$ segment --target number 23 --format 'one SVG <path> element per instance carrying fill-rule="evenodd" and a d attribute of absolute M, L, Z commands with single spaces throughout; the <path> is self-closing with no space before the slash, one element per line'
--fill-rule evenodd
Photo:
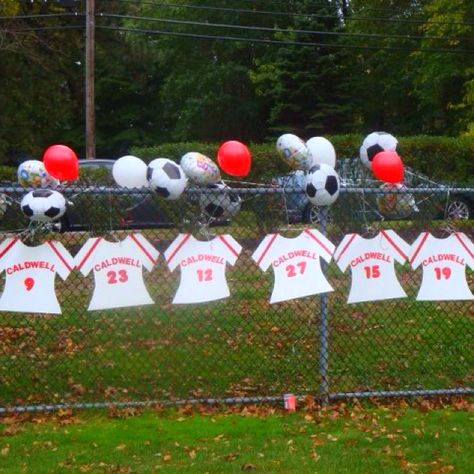
<path fill-rule="evenodd" d="M 122 269 L 122 270 L 115 271 L 111 271 L 107 272 L 107 280 L 108 284 L 124 283 L 124 282 L 128 281 L 128 275 L 126 270 Z M 118 274 L 118 279 L 117 277 Z"/>

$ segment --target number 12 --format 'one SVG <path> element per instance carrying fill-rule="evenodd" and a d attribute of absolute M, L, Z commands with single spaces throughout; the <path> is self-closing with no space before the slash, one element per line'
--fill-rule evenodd
<path fill-rule="evenodd" d="M 199 282 L 208 281 L 212 281 L 213 278 L 212 269 L 208 268 L 206 269 L 198 269 L 197 272 L 198 280 Z"/>

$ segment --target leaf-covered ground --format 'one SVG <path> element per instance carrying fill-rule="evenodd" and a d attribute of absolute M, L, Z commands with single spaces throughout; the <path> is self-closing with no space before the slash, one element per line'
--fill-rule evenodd
<path fill-rule="evenodd" d="M 0 419 L 0 472 L 62 473 L 66 472 L 115 473 L 188 473 L 225 473 L 246 471 L 280 473 L 428 473 L 432 474 L 472 472 L 474 461 L 474 405 L 467 400 L 453 400 L 448 405 L 435 407 L 432 401 L 422 401 L 415 406 L 409 406 L 403 401 L 386 406 L 343 404 L 320 408 L 309 399 L 293 414 L 274 407 L 248 406 L 225 409 L 202 408 L 160 409 L 139 412 L 135 409 L 113 410 L 107 412 L 74 414 L 66 410 L 52 415 L 10 415 Z"/>

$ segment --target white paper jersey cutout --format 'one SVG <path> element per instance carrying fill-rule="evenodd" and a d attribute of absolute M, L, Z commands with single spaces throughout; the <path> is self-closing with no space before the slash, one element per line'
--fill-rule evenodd
<path fill-rule="evenodd" d="M 93 270 L 95 283 L 94 291 L 88 309 L 94 310 L 145 305 L 154 303 L 145 286 L 143 279 L 143 267 L 151 271 L 157 260 L 159 253 L 150 243 L 147 239 L 140 234 L 133 234 L 126 237 L 122 242 L 111 242 L 99 237 L 89 239 L 74 258 L 75 265 L 85 277 Z"/>
<path fill-rule="evenodd" d="M 345 272 L 350 265 L 352 273 L 352 281 L 347 303 L 351 303 L 399 298 L 407 296 L 400 284 L 395 273 L 394 262 L 396 261 L 403 265 L 406 261 L 410 246 L 392 230 L 381 230 L 377 236 L 369 239 L 364 238 L 357 234 L 347 234 L 334 252 L 334 258 L 341 271 Z"/>
<path fill-rule="evenodd" d="M 179 266 L 181 270 L 180 283 L 172 304 L 182 304 L 206 302 L 228 297 L 230 293 L 225 274 L 226 264 L 234 265 L 242 249 L 239 243 L 230 235 L 220 235 L 209 241 L 199 241 L 189 234 L 179 234 L 168 248 L 164 254 L 169 269 L 173 271 Z"/>
<path fill-rule="evenodd" d="M 274 287 L 270 299 L 270 303 L 274 303 L 326 292 L 333 291 L 333 289 L 326 279 L 321 269 L 320 258 L 330 263 L 335 246 L 316 229 L 307 229 L 295 238 L 286 238 L 278 234 L 270 234 L 265 237 L 251 257 L 264 272 L 271 266 L 273 268 L 275 279 Z"/>
<path fill-rule="evenodd" d="M 439 239 L 424 231 L 411 246 L 409 261 L 414 270 L 422 265 L 423 272 L 421 285 L 416 300 L 472 300 L 474 297 L 468 286 L 465 271 L 467 266 L 474 270 L 474 245 L 464 233 L 455 233 L 444 239 Z"/>
<path fill-rule="evenodd" d="M 0 299 L 0 310 L 7 311 L 33 313 L 44 313 L 61 314 L 61 309 L 55 293 L 55 282 L 56 272 L 64 281 L 73 269 L 73 258 L 60 242 L 50 241 L 34 247 L 27 246 L 17 239 L 10 238 L 0 244 L 0 272 L 5 271 L 6 275 L 5 287 Z"/>

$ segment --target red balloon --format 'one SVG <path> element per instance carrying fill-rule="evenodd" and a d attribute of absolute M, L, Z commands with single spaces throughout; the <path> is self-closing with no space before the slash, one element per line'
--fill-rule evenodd
<path fill-rule="evenodd" d="M 47 148 L 43 156 L 43 161 L 46 171 L 55 178 L 61 180 L 74 180 L 78 178 L 79 172 L 79 166 L 78 159 L 74 151 L 70 148 L 64 145 L 58 145 L 53 145 Z"/>
<path fill-rule="evenodd" d="M 390 183 L 400 183 L 403 181 L 404 173 L 404 165 L 399 155 L 394 151 L 384 151 L 376 154 L 373 158 L 371 168 L 374 175 L 381 180 Z"/>
<path fill-rule="evenodd" d="M 230 175 L 240 177 L 246 176 L 249 173 L 251 165 L 251 156 L 247 147 L 243 144 L 237 141 L 227 141 L 218 148 L 217 159 L 219 165 L 223 171 Z"/>

